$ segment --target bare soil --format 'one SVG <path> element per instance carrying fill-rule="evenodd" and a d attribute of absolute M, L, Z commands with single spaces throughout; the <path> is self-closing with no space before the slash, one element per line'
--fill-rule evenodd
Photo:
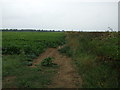
<path fill-rule="evenodd" d="M 47 87 L 50 88 L 80 88 L 82 84 L 82 82 L 81 78 L 77 73 L 73 64 L 72 63 L 72 59 L 64 55 L 60 54 L 57 48 L 48 48 L 45 52 L 40 55 L 33 63 L 32 67 L 35 67 L 35 64 L 39 64 L 44 58 L 49 57 L 53 57 L 55 58 L 54 63 L 58 64 L 60 66 L 55 77 L 53 77 L 53 79 L 52 84 Z"/>
<path fill-rule="evenodd" d="M 5 81 L 8 82 L 12 81 L 17 77 L 13 76 L 9 76 L 5 78 Z"/>
<path fill-rule="evenodd" d="M 16 79 L 16 76 L 7 76 L 4 80 L 3 82 L 5 82 L 7 84 L 11 83 L 12 82 Z M 16 88 L 16 86 L 14 85 L 9 88 Z M 5 84 L 3 83 L 1 83 L 3 84 Z"/>

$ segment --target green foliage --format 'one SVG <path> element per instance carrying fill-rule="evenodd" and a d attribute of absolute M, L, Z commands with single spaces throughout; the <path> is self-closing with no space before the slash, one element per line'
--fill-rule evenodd
<path fill-rule="evenodd" d="M 11 55 L 7 56 L 6 56 L 2 58 L 2 67 L 3 71 L 2 69 L 3 75 L 3 77 L 7 76 L 11 75 L 9 76 L 16 74 L 17 74 L 18 70 L 17 72 L 18 68 L 21 68 L 22 66 L 22 64 L 20 60 L 24 59 L 19 56 L 15 55 L 9 56 Z"/>
<path fill-rule="evenodd" d="M 2 53 L 3 54 L 2 61 L 2 65 L 3 73 L 2 71 L 3 77 L 3 88 L 10 88 L 14 87 L 19 88 L 40 88 L 47 87 L 48 84 L 50 84 L 51 80 L 55 73 L 53 66 L 56 66 L 56 64 L 52 63 L 52 67 L 45 69 L 47 68 L 42 68 L 40 65 L 35 67 L 36 68 L 28 67 L 31 66 L 34 59 L 38 57 L 41 53 L 45 51 L 45 49 L 49 48 L 50 47 L 56 47 L 64 44 L 64 33 L 60 32 L 2 32 Z M 15 79 L 11 80 L 9 81 L 11 82 L 6 81 L 6 78 L 10 76 L 11 77 L 15 77 Z M 49 59 L 48 62 L 50 62 Z M 51 65 L 51 63 L 48 64 Z"/>
<path fill-rule="evenodd" d="M 51 67 L 58 65 L 54 63 L 53 64 L 53 59 L 55 58 L 51 57 L 48 57 L 44 59 L 43 59 L 41 63 L 42 66 Z"/>
<path fill-rule="evenodd" d="M 28 56 L 29 55 L 32 57 L 30 58 L 34 58 L 36 57 L 41 53 L 47 48 L 50 47 L 54 47 L 52 48 L 59 46 L 59 45 L 63 45 L 65 43 L 64 40 L 64 34 L 61 32 L 48 32 L 50 33 L 46 32 L 4 32 L 2 33 L 3 35 L 2 49 L 2 53 L 5 54 L 11 54 L 11 55 L 24 53 L 24 54 Z"/>
<path fill-rule="evenodd" d="M 36 67 L 32 69 L 35 71 L 42 71 L 40 67 Z"/>
<path fill-rule="evenodd" d="M 66 46 L 64 47 L 60 49 L 59 48 L 59 52 L 60 52 L 69 56 L 73 55 L 72 54 L 70 50 L 70 47 Z"/>
<path fill-rule="evenodd" d="M 41 63 L 42 66 L 52 66 L 53 63 L 52 62 L 53 58 L 49 57 L 45 58 Z"/>
<path fill-rule="evenodd" d="M 51 67 L 52 68 L 43 68 L 40 66 L 36 66 L 35 68 L 29 67 L 27 66 L 25 62 L 29 59 L 26 58 L 22 55 L 9 55 L 4 57 L 3 58 L 3 65 L 2 63 L 3 67 L 2 65 L 3 71 L 2 69 L 3 78 L 2 76 L 3 80 L 2 82 L 3 84 L 3 88 L 10 88 L 14 87 L 19 88 L 42 88 L 47 87 L 47 85 L 51 83 L 51 80 L 52 78 L 55 74 L 55 69 Z M 8 82 L 6 79 L 8 77 L 15 77 L 14 79 L 10 79 Z"/>
<path fill-rule="evenodd" d="M 65 34 L 67 35 L 66 39 L 67 41 L 67 45 L 66 47 L 61 49 L 60 52 L 65 53 L 73 58 L 75 64 L 77 68 L 78 73 L 82 76 L 83 82 L 83 87 L 86 88 L 115 88 L 119 87 L 120 80 L 119 77 L 120 73 L 119 67 L 120 69 L 120 63 L 118 53 L 118 33 L 116 32 L 89 32 L 91 33 L 85 32 L 76 33 L 72 32 L 74 33 L 69 33 Z"/>

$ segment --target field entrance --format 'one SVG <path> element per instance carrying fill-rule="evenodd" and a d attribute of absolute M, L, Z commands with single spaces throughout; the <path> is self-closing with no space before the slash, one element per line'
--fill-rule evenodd
<path fill-rule="evenodd" d="M 72 63 L 71 65 L 71 60 L 72 62 L 71 58 L 68 57 L 59 53 L 58 48 L 48 48 L 45 52 L 40 55 L 33 63 L 34 63 L 32 67 L 34 68 L 36 64 L 40 64 L 38 63 L 42 62 L 43 59 L 47 57 L 54 57 L 54 59 L 53 63 L 57 64 L 59 67 L 57 70 L 57 72 L 55 76 L 53 77 L 52 82 L 50 85 L 47 86 L 50 88 L 79 88 L 82 82 L 81 83 L 81 79 L 80 77 L 77 73 L 73 65 Z"/>
<path fill-rule="evenodd" d="M 46 87 L 53 88 L 74 88 L 80 86 L 81 82 L 78 78 L 79 78 L 72 63 L 70 62 L 72 61 L 71 58 L 59 53 L 58 49 L 65 44 L 65 36 L 63 32 L 4 32 L 2 33 L 3 35 L 2 50 L 3 56 L 3 88 L 48 88 Z"/>

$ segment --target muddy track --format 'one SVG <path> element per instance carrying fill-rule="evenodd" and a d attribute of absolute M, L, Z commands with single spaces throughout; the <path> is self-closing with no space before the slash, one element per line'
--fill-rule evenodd
<path fill-rule="evenodd" d="M 35 64 L 39 64 L 44 58 L 49 57 L 53 57 L 55 58 L 54 63 L 58 64 L 60 67 L 58 70 L 58 71 L 55 77 L 53 77 L 53 79 L 52 84 L 47 87 L 50 88 L 80 88 L 81 84 L 82 86 L 82 81 L 80 77 L 77 73 L 72 63 L 70 62 L 72 61 L 71 58 L 68 57 L 64 55 L 62 55 L 59 53 L 57 48 L 48 48 L 47 50 L 38 57 L 38 59 L 37 59 L 33 62 L 33 66 L 31 67 L 35 67 Z"/>

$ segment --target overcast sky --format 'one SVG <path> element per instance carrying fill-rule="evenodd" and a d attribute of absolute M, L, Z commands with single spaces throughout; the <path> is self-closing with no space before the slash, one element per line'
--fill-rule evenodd
<path fill-rule="evenodd" d="M 2 27 L 0 24 L 0 27 L 5 28 L 25 28 L 42 29 L 46 29 L 65 30 L 105 30 L 109 29 L 106 27 L 110 27 L 117 31 L 118 27 L 118 0 L 3 0 L 2 3 L 1 8 L 2 6 L 2 13 L 0 12 L 1 17 L 2 15 Z"/>

